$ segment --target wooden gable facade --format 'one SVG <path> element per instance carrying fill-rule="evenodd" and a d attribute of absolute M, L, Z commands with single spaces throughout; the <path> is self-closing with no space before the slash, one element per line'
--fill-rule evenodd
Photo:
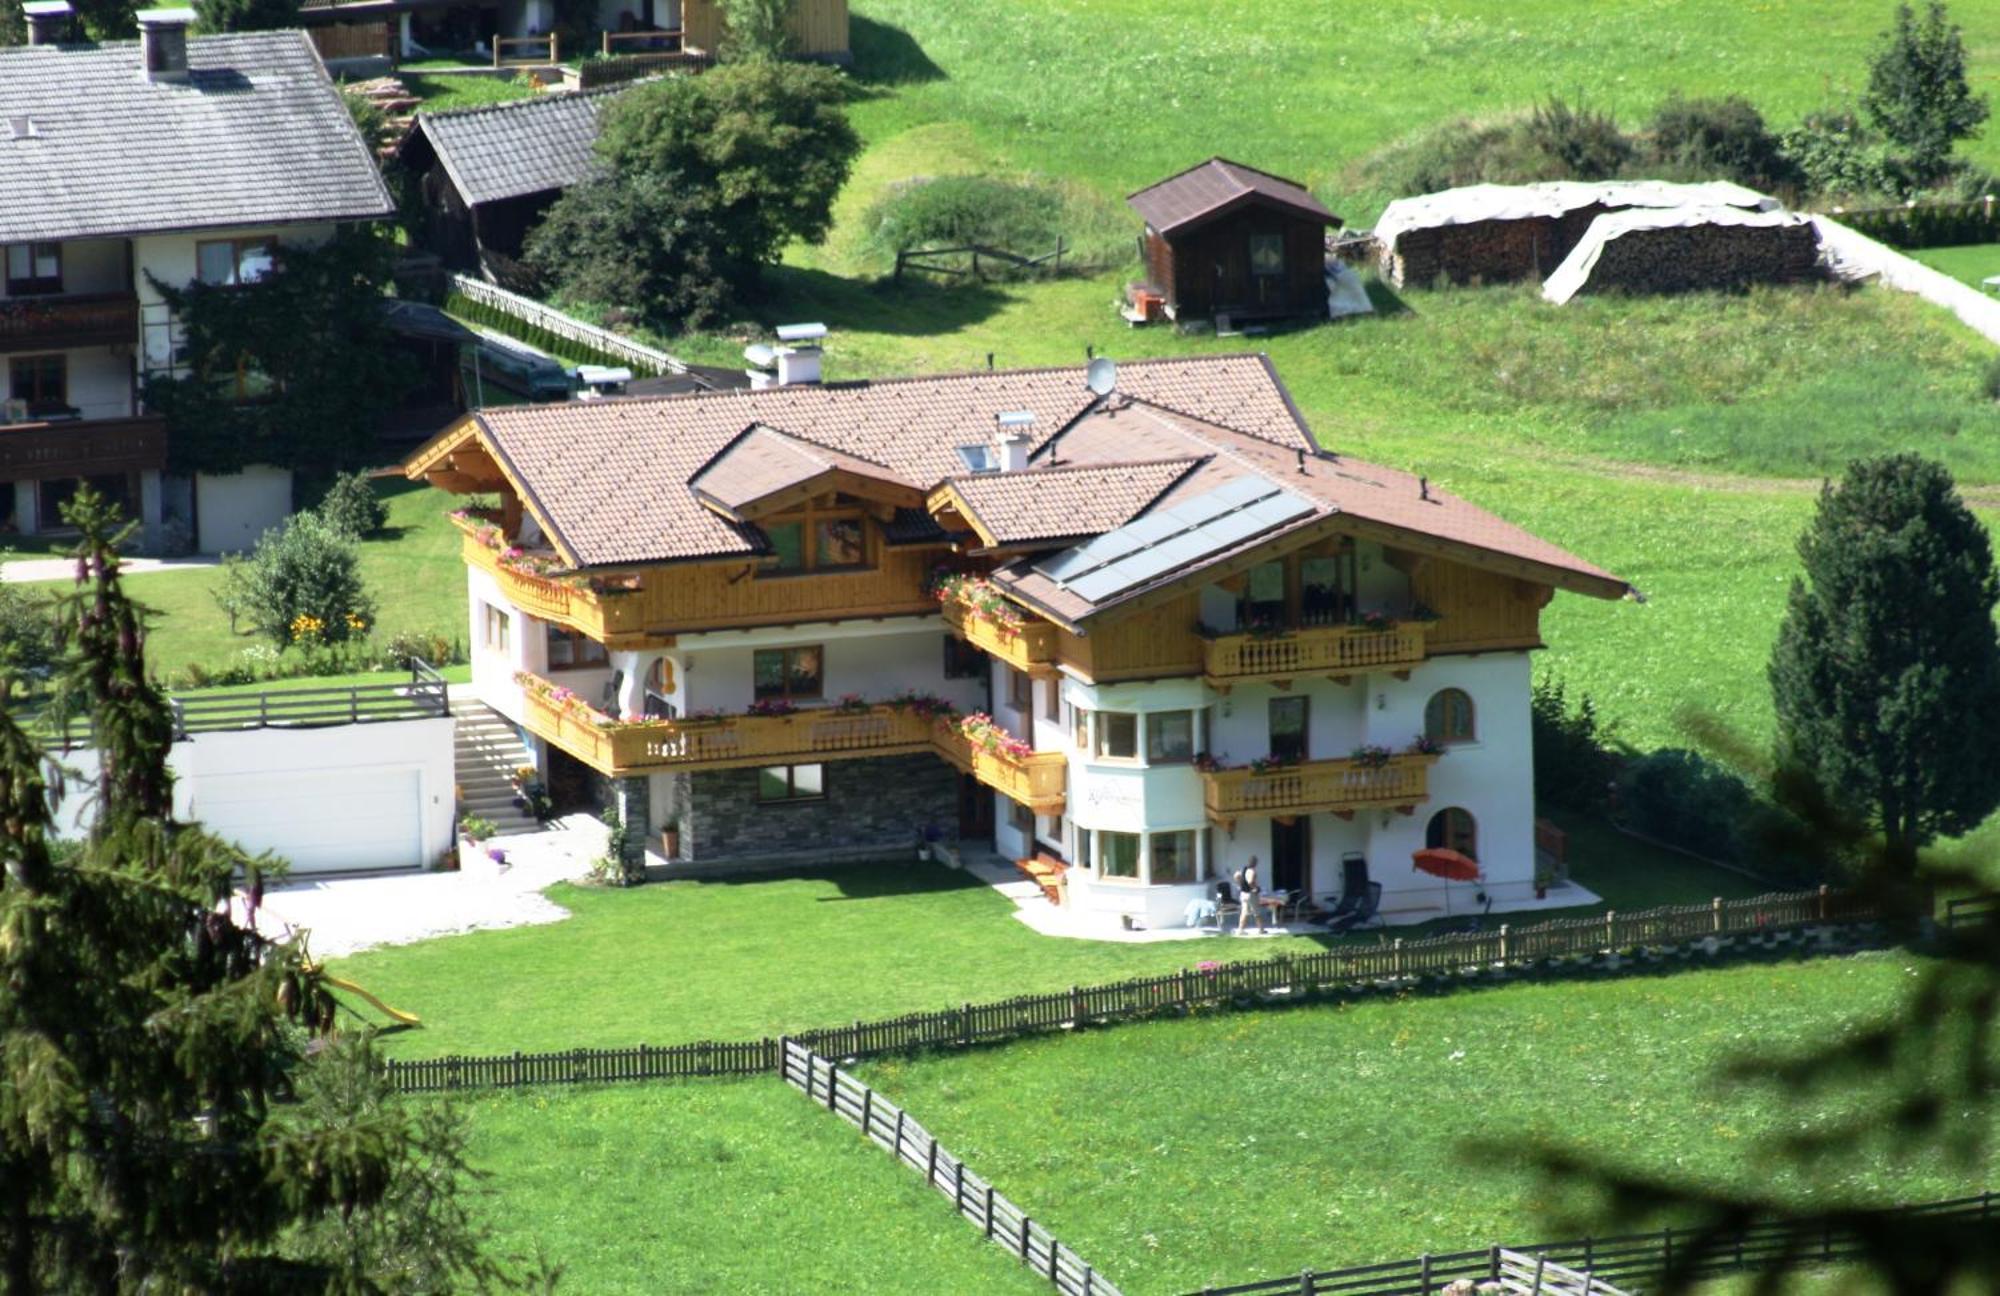
<path fill-rule="evenodd" d="M 1147 221 L 1140 245 L 1150 289 L 1161 297 L 1173 318 L 1204 318 L 1226 315 L 1235 320 L 1323 314 L 1328 304 L 1325 271 L 1327 230 L 1342 223 L 1299 184 L 1221 159 L 1212 160 L 1131 196 L 1130 205 Z"/>

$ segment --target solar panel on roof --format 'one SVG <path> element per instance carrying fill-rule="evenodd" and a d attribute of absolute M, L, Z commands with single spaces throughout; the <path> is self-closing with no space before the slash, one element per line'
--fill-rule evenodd
<path fill-rule="evenodd" d="M 1250 537 L 1313 512 L 1312 503 L 1259 477 L 1244 477 L 1146 516 L 1036 564 L 1034 570 L 1092 603 L 1197 562 Z"/>

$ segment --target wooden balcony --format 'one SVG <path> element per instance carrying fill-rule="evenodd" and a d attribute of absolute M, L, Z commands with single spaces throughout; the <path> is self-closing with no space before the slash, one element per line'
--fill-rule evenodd
<path fill-rule="evenodd" d="M 646 638 L 639 630 L 641 607 L 632 594 L 599 594 L 582 585 L 522 571 L 501 562 L 499 553 L 485 544 L 476 533 L 474 523 L 454 519 L 465 534 L 462 546 L 464 561 L 491 574 L 506 599 L 528 615 L 572 628 L 612 648 L 642 647 Z"/>
<path fill-rule="evenodd" d="M 912 710 L 880 706 L 862 712 L 804 711 L 788 716 L 737 716 L 709 721 L 690 721 L 627 727 L 603 727 L 531 691 L 526 692 L 525 722 L 528 729 L 599 772 L 616 777 L 660 771 L 713 770 L 933 752 L 933 720 Z"/>
<path fill-rule="evenodd" d="M 1023 758 L 986 750 L 958 731 L 950 720 L 938 720 L 932 737 L 938 754 L 958 768 L 1040 815 L 1059 816 L 1064 812 L 1066 799 L 1066 757 L 1060 752 L 1039 752 Z"/>
<path fill-rule="evenodd" d="M 1045 673 L 1054 669 L 1057 651 L 1057 628 L 1045 621 L 1031 620 L 1017 630 L 1002 626 L 953 600 L 947 600 L 942 606 L 943 617 L 948 626 L 961 638 L 1020 671 Z"/>
<path fill-rule="evenodd" d="M 9 480 L 49 478 L 165 469 L 168 438 L 163 420 L 153 416 L 115 419 L 0 423 L 0 477 Z"/>
<path fill-rule="evenodd" d="M 1404 623 L 1380 630 L 1351 625 L 1309 628 L 1272 635 L 1232 634 L 1204 640 L 1204 678 L 1213 686 L 1225 689 L 1232 684 L 1284 680 L 1307 676 L 1345 677 L 1370 671 L 1405 671 L 1425 660 L 1427 626 L 1423 623 Z"/>
<path fill-rule="evenodd" d="M 1245 816 L 1286 817 L 1328 812 L 1347 817 L 1362 810 L 1391 809 L 1410 814 L 1427 796 L 1428 770 L 1438 757 L 1423 755 L 1399 755 L 1380 766 L 1363 766 L 1349 759 L 1314 761 L 1260 774 L 1246 768 L 1202 773 L 1207 817 L 1225 825 Z"/>
<path fill-rule="evenodd" d="M 138 342 L 137 299 L 131 292 L 43 297 L 22 297 L 0 300 L 0 353 L 47 350 L 98 345 L 134 345 Z"/>

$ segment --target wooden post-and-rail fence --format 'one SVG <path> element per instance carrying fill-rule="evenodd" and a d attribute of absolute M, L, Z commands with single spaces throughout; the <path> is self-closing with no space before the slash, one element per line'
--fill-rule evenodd
<path fill-rule="evenodd" d="M 983 1232 L 986 1238 L 1016 1256 L 1020 1262 L 1048 1280 L 1064 1296 L 1119 1296 L 1118 1289 L 1085 1260 L 948 1151 L 908 1113 L 824 1057 L 796 1041 L 787 1038 L 780 1043 L 781 1078 L 855 1128 L 899 1162 L 924 1175 L 929 1186 L 952 1200 L 955 1210 Z"/>
<path fill-rule="evenodd" d="M 1308 954 L 1288 954 L 1060 991 L 795 1033 L 790 1037 L 813 1052 L 837 1058 L 854 1058 L 984 1043 L 1274 996 L 1296 999 L 1319 991 L 1386 983 L 1422 976 L 1488 973 L 1547 961 L 1747 937 L 1774 937 L 1813 928 L 1867 924 L 1881 915 L 1850 893 L 1822 889 L 1550 921 L 1528 927 L 1339 946 Z M 550 1053 L 386 1061 L 388 1079 L 404 1092 L 775 1073 L 781 1066 L 777 1039 L 730 1042 L 702 1041 L 663 1048 L 581 1049 Z"/>
<path fill-rule="evenodd" d="M 935 248 L 898 250 L 893 278 L 900 282 L 906 269 L 952 276 L 983 278 L 982 258 L 1017 270 L 1033 272 L 1046 269 L 1055 274 L 1061 274 L 1063 257 L 1069 249 L 1060 235 L 1052 252 L 1030 257 L 987 245 L 973 244 Z M 948 262 L 946 258 L 968 256 L 971 268 Z"/>
<path fill-rule="evenodd" d="M 1654 1232 L 1485 1248 L 1445 1254 L 1433 1254 L 1362 1266 L 1302 1273 L 1233 1285 L 1208 1287 L 1189 1296 L 1436 1296 L 1455 1281 L 1498 1282 L 1513 1296 L 1529 1290 L 1524 1278 L 1539 1266 L 1545 1279 L 1551 1266 L 1576 1276 L 1562 1281 L 1544 1281 L 1542 1290 L 1566 1296 L 1585 1296 L 1576 1278 L 1586 1279 L 1591 1294 L 1628 1289 L 1639 1283 L 1655 1283 L 1670 1272 L 1700 1280 L 1735 1272 L 1836 1265 L 1862 1255 L 1861 1241 L 1851 1228 L 1830 1217 L 1758 1224 L 1739 1230 L 1716 1232 L 1669 1228 Z M 1975 1196 L 1901 1206 L 1890 1213 L 1909 1221 L 1973 1228 L 1990 1228 L 1996 1202 L 1991 1191 Z"/>

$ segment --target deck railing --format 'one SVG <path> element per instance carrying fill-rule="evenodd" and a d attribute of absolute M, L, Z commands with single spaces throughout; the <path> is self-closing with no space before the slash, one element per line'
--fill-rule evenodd
<path fill-rule="evenodd" d="M 957 600 L 947 599 L 942 605 L 943 618 L 952 631 L 968 642 L 1018 670 L 1026 672 L 1050 667 L 1056 659 L 1058 630 L 1053 624 L 1040 621 L 1031 621 L 1017 628 L 1009 628 L 978 614 Z"/>
<path fill-rule="evenodd" d="M 1278 679 L 1314 674 L 1338 675 L 1375 670 L 1407 668 L 1425 660 L 1427 631 L 1421 622 L 1380 629 L 1352 626 L 1306 628 L 1275 635 L 1224 634 L 1204 641 L 1204 675 L 1212 685 Z"/>
<path fill-rule="evenodd" d="M 1386 764 L 1365 764 L 1349 759 L 1314 761 L 1259 772 L 1246 768 L 1202 773 L 1205 807 L 1210 818 L 1227 821 L 1243 815 L 1268 815 L 1330 812 L 1341 813 L 1370 809 L 1411 807 L 1428 797 L 1428 773 L 1437 756 L 1403 755 L 1390 757 Z"/>
<path fill-rule="evenodd" d="M 524 720 L 528 729 L 600 772 L 615 776 L 669 769 L 722 769 L 782 763 L 917 753 L 932 749 L 932 719 L 914 710 L 884 704 L 859 711 L 819 709 L 778 716 L 738 716 L 628 724 L 600 723 L 530 687 L 524 690 Z"/>
<path fill-rule="evenodd" d="M 493 65 L 496 69 L 503 66 L 531 66 L 552 65 L 560 62 L 560 38 L 558 33 L 552 32 L 545 35 L 512 37 L 495 34 L 492 39 Z"/>
<path fill-rule="evenodd" d="M 447 684 L 441 675 L 425 661 L 413 659 L 406 682 L 168 697 L 177 741 L 199 734 L 272 728 L 315 728 L 445 717 L 450 715 Z M 88 716 L 72 716 L 62 721 L 30 710 L 22 715 L 22 722 L 59 738 L 65 748 L 88 746 L 93 738 Z"/>
<path fill-rule="evenodd" d="M 19 297 L 0 301 L 0 353 L 69 346 L 134 344 L 138 341 L 137 298 L 129 292 L 41 297 Z"/>
<path fill-rule="evenodd" d="M 683 49 L 684 30 L 679 28 L 671 29 L 637 30 L 626 32 L 605 31 L 601 33 L 601 55 L 608 58 L 616 55 L 640 53 L 681 53 Z"/>
<path fill-rule="evenodd" d="M 95 419 L 14 423 L 0 422 L 0 473 L 39 476 L 89 475 L 108 472 L 158 470 L 166 467 L 168 438 L 164 420 L 154 417 Z"/>
<path fill-rule="evenodd" d="M 939 754 L 956 767 L 972 775 L 981 783 L 1034 810 L 1038 814 L 1052 816 L 1062 814 L 1066 799 L 1067 761 L 1062 752 L 1038 752 L 1024 757 L 987 749 L 958 730 L 954 721 L 940 718 L 934 725 L 933 742 Z"/>
<path fill-rule="evenodd" d="M 641 609 L 638 600 L 630 596 L 600 595 L 587 587 L 525 571 L 501 561 L 498 553 L 481 539 L 475 521 L 453 519 L 466 535 L 461 549 L 466 562 L 490 573 L 509 602 L 529 615 L 564 625 L 602 642 L 615 636 L 638 631 Z"/>

